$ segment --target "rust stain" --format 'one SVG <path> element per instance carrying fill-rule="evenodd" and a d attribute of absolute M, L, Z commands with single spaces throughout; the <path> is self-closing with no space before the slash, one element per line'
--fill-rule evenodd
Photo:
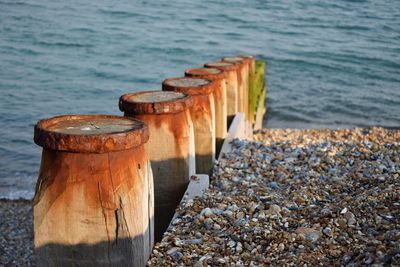
<path fill-rule="evenodd" d="M 157 114 L 178 113 L 185 110 L 191 106 L 192 102 L 191 97 L 185 94 L 174 92 L 152 91 L 144 91 L 140 92 L 132 93 L 122 95 L 119 100 L 119 109 L 125 113 L 125 116 L 130 116 L 135 117 L 135 115 L 144 114 Z"/>
<path fill-rule="evenodd" d="M 187 149 L 190 136 L 189 133 L 189 126 L 191 123 L 191 118 L 188 110 L 177 113 L 169 114 L 158 114 L 160 115 L 148 114 L 137 115 L 134 117 L 146 122 L 149 126 L 154 125 L 158 129 L 156 133 L 152 133 L 150 129 L 150 138 L 163 138 L 159 136 L 161 133 L 167 135 L 172 134 L 174 138 L 175 142 L 175 146 L 176 156 L 180 158 L 186 157 L 188 151 Z M 169 132 L 164 132 L 164 130 L 159 130 L 166 126 Z"/>
<path fill-rule="evenodd" d="M 84 236 L 88 235 L 89 239 L 102 239 L 102 235 L 106 234 L 107 241 L 116 237 L 108 229 L 115 221 L 115 215 L 114 211 L 121 208 L 120 196 L 129 194 L 128 209 L 143 209 L 142 204 L 147 205 L 148 192 L 142 192 L 147 179 L 145 175 L 141 178 L 136 174 L 147 170 L 140 170 L 139 166 L 147 163 L 147 157 L 143 145 L 132 149 L 101 154 L 73 153 L 44 149 L 40 175 L 39 176 L 34 200 L 35 226 L 38 235 L 42 228 L 49 232 L 44 236 L 57 238 L 55 237 L 65 236 L 67 244 L 69 239 L 80 238 L 74 234 L 78 231 L 79 225 L 74 228 L 74 233 L 69 232 L 72 230 L 58 227 L 48 229 L 47 225 L 56 218 L 64 225 L 78 225 L 85 221 L 90 224 L 95 223 L 94 229 L 98 229 L 98 237 L 92 237 L 84 231 L 78 235 Z M 97 214 L 102 214 L 103 222 L 94 222 Z M 105 227 L 105 232 L 98 228 Z M 45 242 L 45 240 L 39 240 L 36 242 Z M 138 216 L 137 220 L 144 220 Z M 46 220 L 46 225 L 42 225 Z"/>
<path fill-rule="evenodd" d="M 147 141 L 148 137 L 148 131 L 146 126 L 141 122 L 136 120 L 118 116 L 106 115 L 62 115 L 39 121 L 35 126 L 34 135 L 34 140 L 37 145 L 54 150 L 84 153 L 103 153 L 113 151 L 128 149 L 132 147 L 138 146 Z"/>

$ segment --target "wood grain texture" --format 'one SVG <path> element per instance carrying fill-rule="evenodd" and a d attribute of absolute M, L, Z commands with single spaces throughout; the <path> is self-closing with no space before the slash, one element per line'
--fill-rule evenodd
<path fill-rule="evenodd" d="M 233 63 L 225 62 L 214 62 L 210 63 L 206 63 L 204 66 L 207 68 L 215 68 L 219 69 L 223 71 L 226 84 L 226 88 L 227 110 L 227 126 L 228 128 L 237 112 L 239 107 L 239 96 L 237 67 Z"/>
<path fill-rule="evenodd" d="M 196 172 L 202 174 L 210 174 L 212 169 L 215 158 L 216 139 L 215 132 L 215 109 L 213 92 L 216 90 L 218 84 L 211 80 L 199 78 L 186 77 L 182 78 L 169 78 L 163 81 L 162 90 L 169 91 L 183 92 L 191 96 L 193 100 L 193 105 L 189 109 L 194 128 L 195 151 L 196 165 Z M 200 86 L 195 84 L 202 82 Z"/>
<path fill-rule="evenodd" d="M 72 265 L 83 266 L 143 266 L 147 260 L 153 244 L 153 180 L 149 161 L 143 145 L 130 149 L 99 154 L 91 153 L 75 153 L 43 149 L 41 166 L 34 199 L 34 226 L 36 263 L 40 266 L 68 266 Z"/>
<path fill-rule="evenodd" d="M 144 145 L 151 161 L 153 171 L 155 194 L 155 240 L 159 241 L 168 226 L 171 219 L 186 189 L 189 182 L 189 177 L 195 173 L 195 154 L 194 129 L 189 109 L 178 113 L 156 114 L 125 114 L 125 116 L 134 116 L 138 119 L 143 121 L 148 125 L 150 136 L 149 141 Z"/>
<path fill-rule="evenodd" d="M 215 126 L 216 148 L 216 154 L 218 154 L 222 146 L 222 144 L 227 132 L 227 92 L 226 85 L 225 76 L 222 70 L 217 69 L 213 68 L 193 68 L 185 70 L 185 75 L 189 77 L 198 77 L 212 80 L 216 83 L 215 88 L 213 94 L 214 98 L 215 118 Z"/>

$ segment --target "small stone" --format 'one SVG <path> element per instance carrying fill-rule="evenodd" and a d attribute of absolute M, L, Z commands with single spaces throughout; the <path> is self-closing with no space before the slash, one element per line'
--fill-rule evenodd
<path fill-rule="evenodd" d="M 239 241 L 236 246 L 236 251 L 237 253 L 241 253 L 243 251 L 242 246 L 242 245 Z"/>
<path fill-rule="evenodd" d="M 356 224 L 356 220 L 355 215 L 351 212 L 346 212 L 344 215 L 344 217 L 347 221 L 347 225 L 350 226 L 354 225 Z"/>
<path fill-rule="evenodd" d="M 215 231 L 216 230 L 220 230 L 221 228 L 221 226 L 219 224 L 215 223 L 213 227 Z"/>
<path fill-rule="evenodd" d="M 227 246 L 232 248 L 235 247 L 236 243 L 236 242 L 232 240 L 228 242 L 227 245 Z"/>
<path fill-rule="evenodd" d="M 345 214 L 348 210 L 346 206 L 345 208 L 341 210 L 340 214 Z"/>
<path fill-rule="evenodd" d="M 229 210 L 227 210 L 223 212 L 222 215 L 224 215 L 230 218 L 234 217 L 233 216 L 233 212 Z"/>
<path fill-rule="evenodd" d="M 332 237 L 333 235 L 333 230 L 331 228 L 327 227 L 323 229 L 323 234 L 329 237 Z"/>
<path fill-rule="evenodd" d="M 204 226 L 207 227 L 205 228 L 209 230 L 213 228 L 214 223 L 212 219 L 211 218 L 207 218 L 204 222 Z"/>
<path fill-rule="evenodd" d="M 312 228 L 302 227 L 300 227 L 296 229 L 296 234 L 297 234 L 305 240 L 313 242 L 317 241 L 320 237 L 320 231 L 318 231 Z"/>
<path fill-rule="evenodd" d="M 268 183 L 268 187 L 270 187 L 270 188 L 275 190 L 279 188 L 278 184 L 275 182 L 273 181 Z"/>
<path fill-rule="evenodd" d="M 339 220 L 338 218 L 338 223 L 341 228 L 347 228 L 348 224 L 347 226 L 347 220 L 344 218 L 340 218 Z"/>
<path fill-rule="evenodd" d="M 245 213 L 241 211 L 237 213 L 236 216 L 237 219 L 241 219 L 244 218 L 245 214 Z"/>
<path fill-rule="evenodd" d="M 209 208 L 206 208 L 202 210 L 200 214 L 205 216 L 206 217 L 210 217 L 214 215 L 213 211 Z"/>
<path fill-rule="evenodd" d="M 178 247 L 174 247 L 170 249 L 167 252 L 167 254 L 173 258 L 173 259 L 177 260 L 181 260 L 183 256 L 184 255 L 180 252 Z"/>
<path fill-rule="evenodd" d="M 278 205 L 274 204 L 272 205 L 271 205 L 267 212 L 271 215 L 280 215 L 281 208 Z"/>

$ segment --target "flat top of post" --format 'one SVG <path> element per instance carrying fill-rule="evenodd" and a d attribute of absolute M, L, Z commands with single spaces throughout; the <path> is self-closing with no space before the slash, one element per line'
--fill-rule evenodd
<path fill-rule="evenodd" d="M 165 80 L 165 83 L 171 86 L 176 87 L 198 87 L 202 86 L 207 85 L 211 82 L 207 80 L 200 78 L 191 78 L 181 77 L 183 78 L 169 79 Z"/>
<path fill-rule="evenodd" d="M 163 81 L 162 86 L 163 91 L 176 91 L 184 93 L 190 95 L 203 95 L 213 93 L 215 84 L 212 80 L 208 79 L 192 77 L 177 77 L 173 78 L 169 78 Z"/>
<path fill-rule="evenodd" d="M 222 73 L 222 71 L 216 68 L 193 68 L 185 70 L 185 74 L 198 75 L 205 75 L 214 74 L 218 74 Z"/>
<path fill-rule="evenodd" d="M 237 57 L 248 59 L 255 60 L 255 56 L 253 55 L 240 55 Z"/>
<path fill-rule="evenodd" d="M 135 119 L 117 116 L 107 115 L 62 115 L 39 121 L 35 126 L 34 139 L 35 143 L 45 148 L 64 151 L 90 153 L 101 153 L 113 151 L 123 150 L 138 146 L 148 141 L 148 130 L 146 125 L 142 122 Z"/>
<path fill-rule="evenodd" d="M 185 98 L 186 96 L 185 94 L 178 92 L 155 91 L 154 91 L 149 91 L 151 92 L 146 92 L 139 94 L 133 94 L 128 97 L 127 100 L 130 101 L 138 103 L 155 103 L 159 102 L 172 101 Z"/>
<path fill-rule="evenodd" d="M 89 135 L 100 134 L 121 133 L 136 129 L 142 125 L 138 122 L 133 120 L 128 120 L 122 117 L 117 119 L 106 118 L 88 117 L 83 118 L 70 120 L 61 120 L 56 122 L 52 125 L 47 126 L 48 131 L 66 134 L 77 135 Z"/>
<path fill-rule="evenodd" d="M 216 80 L 220 80 L 224 78 L 224 73 L 222 70 L 215 68 L 191 68 L 185 70 L 185 76 L 187 77 L 191 77 L 202 78 L 211 80 L 215 81 Z"/>
<path fill-rule="evenodd" d="M 242 57 L 225 57 L 221 59 L 224 60 L 222 61 L 236 63 L 240 63 L 244 61 L 244 58 Z"/>
<path fill-rule="evenodd" d="M 236 70 L 237 67 L 234 62 L 230 62 L 218 61 L 219 62 L 214 62 L 206 63 L 204 66 L 207 68 L 216 68 L 224 71 L 227 70 Z"/>
<path fill-rule="evenodd" d="M 192 98 L 185 94 L 180 92 L 166 91 L 144 91 L 140 92 L 126 94 L 121 96 L 119 102 L 119 107 L 121 111 L 125 112 L 125 116 L 131 116 L 147 114 L 160 114 L 177 113 L 185 110 L 192 106 Z"/>

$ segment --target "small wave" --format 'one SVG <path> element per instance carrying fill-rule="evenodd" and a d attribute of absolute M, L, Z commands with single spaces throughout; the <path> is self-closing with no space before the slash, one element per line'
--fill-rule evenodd
<path fill-rule="evenodd" d="M 55 42 L 39 41 L 38 44 L 43 46 L 52 47 L 57 47 L 74 48 L 90 48 L 95 46 L 92 44 L 73 43 L 61 42 Z"/>
<path fill-rule="evenodd" d="M 1 46 L 0 49 L 3 50 L 3 49 L 7 51 L 7 50 L 10 51 L 14 52 L 18 54 L 22 53 L 22 54 L 34 56 L 44 54 L 41 52 L 37 51 L 30 48 L 17 47 L 9 46 Z M 1 52 L 3 52 L 2 50 Z"/>
<path fill-rule="evenodd" d="M 340 30 L 344 30 L 359 31 L 367 31 L 371 30 L 371 28 L 366 26 L 356 25 L 339 25 L 332 27 Z"/>
<path fill-rule="evenodd" d="M 12 6 L 17 6 L 33 8 L 44 8 L 44 6 L 39 4 L 31 3 L 33 2 L 29 3 L 28 3 L 24 1 L 12 1 L 4 3 L 0 3 L 1 4 Z"/>
<path fill-rule="evenodd" d="M 110 10 L 100 9 L 99 12 L 106 15 L 116 18 L 137 18 L 135 19 L 141 18 L 154 19 L 158 19 L 159 17 L 155 15 L 150 15 L 136 12 L 117 10 Z"/>
<path fill-rule="evenodd" d="M 21 199 L 26 200 L 32 200 L 34 196 L 34 190 L 24 190 L 22 189 L 18 190 L 12 189 L 14 190 L 8 190 L 0 191 L 0 199 L 17 200 Z"/>
<path fill-rule="evenodd" d="M 74 32 L 89 33 L 98 33 L 94 30 L 89 28 L 77 27 L 79 28 L 74 28 L 69 31 Z"/>

